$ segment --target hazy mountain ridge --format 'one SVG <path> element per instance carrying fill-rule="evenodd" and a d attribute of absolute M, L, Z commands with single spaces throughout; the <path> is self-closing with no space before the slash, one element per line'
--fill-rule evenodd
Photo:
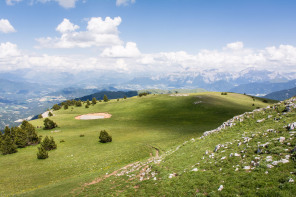
<path fill-rule="evenodd" d="M 291 88 L 291 89 L 284 90 L 273 92 L 263 97 L 266 98 L 277 100 L 285 100 L 294 96 L 296 96 L 296 86 L 295 88 Z"/>

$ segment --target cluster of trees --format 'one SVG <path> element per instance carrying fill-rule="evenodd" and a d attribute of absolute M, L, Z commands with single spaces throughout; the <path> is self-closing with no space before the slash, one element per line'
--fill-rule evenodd
<path fill-rule="evenodd" d="M 221 95 L 227 95 L 227 92 L 221 92 Z"/>
<path fill-rule="evenodd" d="M 138 94 L 139 97 L 146 96 L 150 94 L 149 92 L 143 92 Z"/>
<path fill-rule="evenodd" d="M 3 134 L 1 131 L 0 136 L 0 150 L 3 155 L 11 154 L 17 152 L 17 148 L 23 148 L 27 146 L 39 144 L 41 140 L 41 136 L 38 137 L 34 126 L 27 121 L 25 119 L 20 126 L 21 127 L 11 127 L 13 128 L 5 127 Z"/>
<path fill-rule="evenodd" d="M 48 158 L 48 151 L 53 150 L 57 148 L 57 146 L 55 142 L 53 137 L 50 137 L 50 139 L 47 135 L 41 143 L 40 142 L 40 147 L 38 147 L 37 158 L 40 159 L 44 159 Z"/>

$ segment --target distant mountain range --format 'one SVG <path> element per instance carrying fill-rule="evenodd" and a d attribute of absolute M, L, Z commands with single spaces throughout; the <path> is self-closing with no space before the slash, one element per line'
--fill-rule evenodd
<path fill-rule="evenodd" d="M 268 94 L 263 98 L 267 98 L 275 100 L 279 100 L 282 101 L 290 98 L 294 96 L 296 96 L 296 87 L 293 87 L 295 88 L 284 90 L 278 91 Z"/>

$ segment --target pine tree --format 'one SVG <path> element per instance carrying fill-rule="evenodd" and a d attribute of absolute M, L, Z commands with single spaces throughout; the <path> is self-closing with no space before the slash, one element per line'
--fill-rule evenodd
<path fill-rule="evenodd" d="M 28 143 L 27 140 L 27 133 L 23 130 L 18 127 L 16 127 L 16 130 L 15 143 L 18 148 L 22 148 L 26 147 Z"/>
<path fill-rule="evenodd" d="M 48 153 L 42 145 L 39 147 L 38 146 L 37 158 L 40 159 L 44 159 L 48 158 Z"/>
<path fill-rule="evenodd" d="M 27 120 L 23 121 L 21 125 L 21 129 L 25 131 L 27 135 L 27 139 L 28 145 L 37 144 L 39 143 L 39 138 L 35 130 L 35 127 L 27 121 L 25 121 Z"/>
<path fill-rule="evenodd" d="M 17 152 L 17 147 L 14 142 L 12 138 L 8 135 L 6 135 L 2 141 L 0 148 L 1 151 L 3 155 L 5 155 L 15 153 Z"/>
<path fill-rule="evenodd" d="M 88 98 L 87 101 L 87 105 L 90 105 L 90 102 Z"/>
<path fill-rule="evenodd" d="M 57 127 L 57 124 L 48 118 L 47 117 L 44 121 L 44 129 L 52 129 Z"/>
<path fill-rule="evenodd" d="M 68 110 L 68 105 L 66 103 L 64 106 L 65 111 L 67 108 Z"/>
<path fill-rule="evenodd" d="M 103 97 L 104 102 L 108 102 L 109 101 L 107 95 L 104 95 L 104 99 Z"/>
<path fill-rule="evenodd" d="M 104 130 L 103 129 L 100 133 L 100 134 L 99 138 L 101 143 L 113 142 L 112 141 L 112 136 L 111 136 Z"/>
<path fill-rule="evenodd" d="M 92 99 L 92 103 L 94 106 L 97 102 L 96 98 L 94 96 Z"/>
<path fill-rule="evenodd" d="M 128 97 L 124 96 L 124 100 L 125 99 Z"/>
<path fill-rule="evenodd" d="M 53 105 L 52 109 L 56 111 L 57 109 L 58 111 L 61 107 L 57 104 Z"/>
<path fill-rule="evenodd" d="M 4 130 L 4 135 L 6 136 L 10 136 L 10 129 L 7 125 Z"/>
<path fill-rule="evenodd" d="M 48 115 L 49 117 L 53 116 L 52 112 L 49 111 Z"/>
<path fill-rule="evenodd" d="M 57 147 L 57 146 L 55 142 L 53 137 L 50 137 L 50 139 L 47 135 L 42 142 L 41 144 L 47 152 L 48 151 L 58 148 Z"/>
<path fill-rule="evenodd" d="M 39 114 L 38 117 L 38 119 L 42 119 L 43 118 L 42 114 Z"/>

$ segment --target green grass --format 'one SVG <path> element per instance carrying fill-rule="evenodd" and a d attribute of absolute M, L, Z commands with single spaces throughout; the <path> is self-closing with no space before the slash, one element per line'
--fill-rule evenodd
<path fill-rule="evenodd" d="M 146 160 L 155 150 L 151 147 L 156 147 L 163 153 L 175 146 L 187 140 L 201 136 L 204 131 L 214 129 L 223 122 L 238 114 L 268 105 L 260 99 L 253 101 L 251 97 L 238 94 L 229 93 L 225 96 L 221 96 L 220 93 L 199 93 L 184 97 L 174 97 L 167 95 L 151 95 L 139 98 L 135 97 L 119 101 L 113 100 L 107 103 L 102 102 L 88 108 L 83 107 L 73 107 L 66 110 L 62 109 L 54 112 L 55 116 L 50 118 L 58 124 L 59 128 L 48 130 L 37 129 L 39 135 L 46 136 L 53 136 L 58 146 L 57 150 L 50 151 L 48 160 L 40 160 L 36 159 L 37 146 L 27 147 L 12 155 L 0 156 L 0 196 L 20 194 L 22 196 L 51 196 L 72 195 L 73 189 L 78 188 L 85 183 L 111 172 L 133 162 Z M 97 112 L 107 112 L 113 115 L 110 119 L 96 120 L 74 120 L 75 116 Z M 112 143 L 104 144 L 98 143 L 100 130 L 106 130 L 113 138 Z M 39 119 L 30 122 L 36 126 L 43 126 L 43 121 Z M 193 103 L 197 101 L 203 101 L 197 105 Z M 89 195 L 94 195 L 91 189 Z M 59 143 L 62 139 L 66 142 Z M 55 130 L 61 131 L 51 133 Z"/>

